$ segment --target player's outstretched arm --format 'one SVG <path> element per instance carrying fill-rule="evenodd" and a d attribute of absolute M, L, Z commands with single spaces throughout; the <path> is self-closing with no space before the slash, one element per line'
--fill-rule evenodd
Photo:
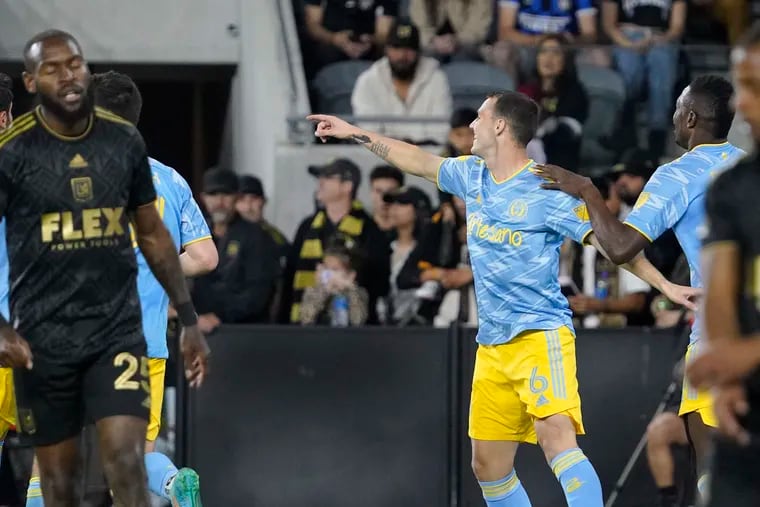
<path fill-rule="evenodd" d="M 183 273 L 186 277 L 190 277 L 199 276 L 211 272 L 217 267 L 218 261 L 218 252 L 214 241 L 210 238 L 207 238 L 188 244 L 184 246 L 184 251 L 179 257 L 180 262 Z"/>
<path fill-rule="evenodd" d="M 349 139 L 363 146 L 390 164 L 407 173 L 425 178 L 436 183 L 438 169 L 442 162 L 443 158 L 430 153 L 414 145 L 359 128 L 335 116 L 316 114 L 306 118 L 317 123 L 315 135 L 324 141 L 328 136 L 340 139 Z"/>
<path fill-rule="evenodd" d="M 576 174 L 554 165 L 547 164 L 537 168 L 536 173 L 548 180 L 542 186 L 543 188 L 562 191 L 577 198 L 582 199 L 586 204 L 594 233 L 609 260 L 620 265 L 630 261 L 650 243 L 646 238 L 634 229 L 622 223 L 609 210 L 601 194 L 589 178 Z"/>
<path fill-rule="evenodd" d="M 150 203 L 136 208 L 131 217 L 139 247 L 153 273 L 169 296 L 183 326 L 182 347 L 185 360 L 186 375 L 192 387 L 200 386 L 207 371 L 207 358 L 209 350 L 205 340 L 197 325 L 197 316 L 187 287 L 177 251 L 172 239 L 153 203 Z"/>

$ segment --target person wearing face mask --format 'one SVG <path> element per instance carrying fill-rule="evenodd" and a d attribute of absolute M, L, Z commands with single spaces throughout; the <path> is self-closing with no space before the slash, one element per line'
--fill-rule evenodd
<path fill-rule="evenodd" d="M 369 296 L 366 290 L 358 285 L 356 280 L 358 266 L 362 260 L 358 251 L 352 251 L 342 242 L 337 240 L 332 244 L 326 247 L 322 261 L 318 264 L 316 272 L 317 285 L 305 289 L 301 306 L 300 317 L 301 323 L 305 325 L 318 324 L 325 324 L 335 327 L 360 326 L 366 323 L 368 315 Z"/>
<path fill-rule="evenodd" d="M 192 297 L 197 309 L 199 325 L 206 332 L 211 332 L 222 323 L 256 323 L 269 321 L 270 306 L 280 274 L 279 251 L 278 246 L 260 225 L 244 220 L 236 211 L 236 203 L 240 197 L 238 176 L 233 172 L 222 168 L 213 168 L 205 172 L 201 197 L 211 223 L 213 237 L 219 253 L 218 269 L 206 275 L 197 278 L 193 286 Z"/>
<path fill-rule="evenodd" d="M 418 28 L 406 19 L 396 22 L 389 32 L 384 56 L 358 77 L 351 98 L 353 116 L 361 117 L 433 118 L 448 117 L 452 110 L 452 99 L 447 79 L 437 60 L 420 54 L 420 34 Z M 372 130 L 379 130 L 388 135 L 403 139 L 415 144 L 444 144 L 448 131 L 446 124 L 432 123 L 408 123 L 388 123 L 372 126 Z"/>

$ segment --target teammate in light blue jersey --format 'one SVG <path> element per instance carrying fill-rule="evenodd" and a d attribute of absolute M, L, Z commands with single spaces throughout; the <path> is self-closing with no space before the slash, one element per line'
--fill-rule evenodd
<path fill-rule="evenodd" d="M 537 104 L 520 93 L 508 92 L 491 95 L 482 105 L 472 126 L 475 135 L 472 153 L 477 156 L 445 159 L 408 144 L 361 129 L 332 116 L 313 115 L 308 118 L 318 122 L 316 136 L 353 140 L 402 170 L 437 182 L 440 188 L 466 201 L 468 243 L 476 289 L 480 329 L 477 338 L 479 343 L 473 380 L 469 430 L 473 447 L 473 466 L 488 507 L 526 507 L 531 503 L 515 472 L 514 461 L 519 442 L 541 442 L 546 458 L 562 486 L 569 507 L 602 507 L 602 490 L 594 468 L 577 445 L 576 435 L 583 432 L 575 364 L 574 334 L 567 302 L 561 294 L 558 278 L 560 245 L 565 235 L 582 242 L 592 233 L 585 205 L 578 199 L 544 190 L 533 161 L 527 157 L 526 146 L 535 135 L 539 110 Z M 675 296 L 674 289 L 645 259 L 636 259 L 635 270 L 643 279 Z"/>
<path fill-rule="evenodd" d="M 644 188 L 633 210 L 622 224 L 608 212 L 598 192 L 581 177 L 555 167 L 547 167 L 544 174 L 557 182 L 548 185 L 583 198 L 586 202 L 598 241 L 615 262 L 626 262 L 668 229 L 673 229 L 689 264 L 692 287 L 701 288 L 699 229 L 704 223 L 706 191 L 712 179 L 745 156 L 745 152 L 725 141 L 734 117 L 730 104 L 733 87 L 724 77 L 702 76 L 695 79 L 679 96 L 673 119 L 677 145 L 690 150 L 679 158 L 658 168 Z M 697 452 L 699 460 L 703 459 L 708 434 L 707 427 L 717 427 L 709 392 L 696 390 L 684 379 L 679 416 L 684 417 L 682 422 L 665 413 L 649 427 L 665 436 L 649 439 L 661 445 L 649 445 L 650 462 L 664 465 L 653 465 L 653 474 L 662 494 L 662 505 L 672 506 L 676 500 L 670 443 L 692 444 Z M 692 360 L 699 346 L 699 323 L 694 323 L 685 362 Z"/>

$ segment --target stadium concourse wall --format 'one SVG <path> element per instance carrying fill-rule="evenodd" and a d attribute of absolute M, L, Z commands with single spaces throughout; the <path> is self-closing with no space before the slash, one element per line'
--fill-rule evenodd
<path fill-rule="evenodd" d="M 209 338 L 213 353 L 213 372 L 202 389 L 186 397 L 181 460 L 197 469 L 203 479 L 204 503 L 211 505 L 283 506 L 300 505 L 312 507 L 483 506 L 480 492 L 470 470 L 470 443 L 466 436 L 470 386 L 476 345 L 474 329 L 394 328 L 337 329 L 289 327 L 223 326 Z M 673 367 L 682 353 L 686 341 L 672 332 L 630 328 L 621 330 L 580 331 L 577 341 L 578 365 L 586 435 L 579 442 L 598 470 L 606 496 L 612 490 L 669 384 Z M 535 507 L 564 506 L 563 494 L 536 446 L 525 446 L 518 452 L 517 469 Z M 625 506 L 648 505 L 656 490 L 641 460 L 616 505 Z"/>

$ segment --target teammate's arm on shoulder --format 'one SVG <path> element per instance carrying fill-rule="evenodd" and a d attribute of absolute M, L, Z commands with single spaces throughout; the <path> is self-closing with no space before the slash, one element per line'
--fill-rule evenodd
<path fill-rule="evenodd" d="M 184 245 L 184 250 L 180 256 L 180 261 L 183 273 L 189 277 L 202 275 L 212 271 L 217 267 L 218 261 L 218 252 L 215 243 L 211 237 L 207 237 Z"/>

